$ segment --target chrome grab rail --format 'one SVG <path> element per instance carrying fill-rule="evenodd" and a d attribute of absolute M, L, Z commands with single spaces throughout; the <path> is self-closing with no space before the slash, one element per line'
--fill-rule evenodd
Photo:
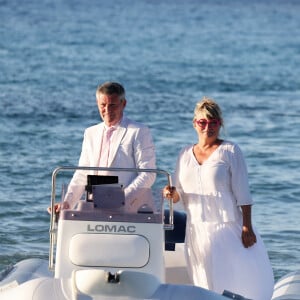
<path fill-rule="evenodd" d="M 55 228 L 56 220 L 56 215 L 54 211 L 55 204 L 56 190 L 56 178 L 58 173 L 64 170 L 71 170 L 75 171 L 75 170 L 98 171 L 115 171 L 140 172 L 144 172 L 160 174 L 168 176 L 167 177 L 169 187 L 173 185 L 172 184 L 171 175 L 166 171 L 159 169 L 149 169 L 127 168 L 118 168 L 96 167 L 92 167 L 70 166 L 63 166 L 55 168 L 52 174 L 52 179 L 51 202 L 51 212 L 50 227 L 49 231 L 50 237 L 49 262 L 49 269 L 54 271 L 54 249 L 57 229 Z M 168 204 L 169 202 L 169 223 L 164 225 L 165 230 L 174 230 L 174 216 L 173 199 L 169 199 Z"/>

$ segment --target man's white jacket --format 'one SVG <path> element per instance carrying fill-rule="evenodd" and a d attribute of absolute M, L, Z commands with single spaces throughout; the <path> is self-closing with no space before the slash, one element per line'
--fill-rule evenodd
<path fill-rule="evenodd" d="M 108 160 L 108 167 L 125 168 L 152 169 L 156 169 L 156 162 L 155 149 L 151 133 L 148 127 L 142 124 L 124 117 L 117 128 L 114 133 L 113 141 L 110 147 L 110 154 Z M 125 187 L 125 196 L 127 202 L 133 201 L 135 197 L 135 192 L 139 188 L 150 188 L 154 182 L 156 177 L 154 173 L 145 172 L 141 173 L 133 172 L 127 172 L 123 171 L 119 172 L 87 171 L 77 170 L 74 174 L 69 186 L 65 199 L 70 204 L 71 208 L 77 203 L 84 191 L 85 186 L 87 183 L 87 174 L 98 174 L 117 175 L 119 178 L 119 183 Z M 102 137 L 104 130 L 104 122 L 90 127 L 85 130 L 79 162 L 78 166 L 91 167 L 99 167 L 100 154 Z"/>

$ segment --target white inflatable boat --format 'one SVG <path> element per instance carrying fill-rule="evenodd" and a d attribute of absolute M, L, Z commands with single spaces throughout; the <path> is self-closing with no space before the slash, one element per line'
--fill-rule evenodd
<path fill-rule="evenodd" d="M 221 295 L 192 285 L 188 278 L 183 250 L 185 227 L 185 213 L 173 211 L 173 204 L 169 201 L 169 207 L 165 208 L 164 200 L 161 193 L 157 193 L 144 189 L 140 191 L 139 198 L 140 207 L 134 212 L 124 209 L 124 195 L 122 187 L 117 184 L 93 184 L 87 184 L 87 195 L 84 201 L 80 201 L 76 209 L 61 210 L 59 218 L 52 212 L 50 226 L 50 244 L 49 261 L 38 259 L 28 259 L 9 267 L 0 274 L 0 300 L 42 300 L 143 299 L 201 299 L 210 300 L 247 299 L 242 296 L 226 291 Z M 300 272 L 291 274 L 281 279 L 275 286 L 273 300 L 294 299 L 300 299 Z M 80 169 L 87 170 L 106 170 L 106 168 L 61 167 L 54 170 L 52 177 L 52 188 L 51 205 L 53 210 L 56 196 L 57 174 L 63 171 Z M 141 172 L 153 172 L 167 177 L 163 185 L 171 183 L 170 175 L 162 170 L 147 170 L 117 169 L 107 169 L 116 172 L 130 171 Z"/>

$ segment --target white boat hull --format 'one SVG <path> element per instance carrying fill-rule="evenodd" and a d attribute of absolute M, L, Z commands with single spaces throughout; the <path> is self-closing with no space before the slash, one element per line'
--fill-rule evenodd
<path fill-rule="evenodd" d="M 179 253 L 172 253 L 172 257 L 167 258 L 166 266 L 172 268 L 166 271 L 166 277 L 173 283 L 165 284 L 161 284 L 154 278 L 148 277 L 148 281 L 152 281 L 152 284 L 145 285 L 145 278 L 140 277 L 143 281 L 139 283 L 137 279 L 139 278 L 139 273 L 132 274 L 130 281 L 128 276 L 125 281 L 127 285 L 119 285 L 112 290 L 110 286 L 99 285 L 99 291 L 93 290 L 98 293 L 91 298 L 86 298 L 82 295 L 77 295 L 68 291 L 72 291 L 70 280 L 55 279 L 53 272 L 49 271 L 48 265 L 48 261 L 40 259 L 28 259 L 19 262 L 4 273 L 9 273 L 0 281 L 0 300 L 7 300 L 17 299 L 28 300 L 50 300 L 89 299 L 173 299 L 196 299 L 192 297 L 203 297 L 198 299 L 210 299 L 215 300 L 228 298 L 208 291 L 203 289 L 185 285 L 190 283 L 186 276 L 187 272 L 182 261 L 182 250 L 179 246 Z M 300 270 L 289 274 L 280 279 L 275 285 L 272 300 L 300 300 Z M 155 294 L 161 298 L 152 298 Z M 97 283 L 101 282 L 96 275 Z M 153 287 L 147 290 L 147 286 Z M 180 259 L 180 263 L 178 265 L 178 259 Z M 179 273 L 179 278 L 175 275 Z M 176 264 L 173 263 L 175 258 Z M 185 298 L 189 295 L 190 298 Z M 179 272 L 172 273 L 179 270 Z"/>

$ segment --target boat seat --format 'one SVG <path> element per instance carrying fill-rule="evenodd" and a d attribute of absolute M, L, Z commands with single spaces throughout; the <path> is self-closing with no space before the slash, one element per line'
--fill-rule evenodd
<path fill-rule="evenodd" d="M 185 238 L 186 222 L 186 214 L 184 211 L 180 211 L 174 210 L 174 220 L 173 218 L 174 224 L 174 229 L 172 230 L 166 230 L 165 233 L 165 250 L 168 251 L 175 251 L 175 247 L 176 243 L 184 243 Z M 165 220 L 169 220 L 169 210 L 165 210 L 164 216 Z"/>
<path fill-rule="evenodd" d="M 100 267 L 123 268 L 142 268 L 149 262 L 150 256 L 150 245 L 148 240 L 143 236 L 136 234 L 109 234 L 108 232 L 104 234 L 92 233 L 87 234 L 85 233 L 79 233 L 72 236 L 69 247 L 69 258 L 72 264 L 81 267 Z M 103 232 L 107 226 L 106 230 L 113 231 L 118 228 L 115 224 L 111 226 L 98 224 L 96 227 Z M 129 225 L 127 228 L 134 227 Z M 123 226 L 123 230 L 125 230 L 125 226 Z"/>

